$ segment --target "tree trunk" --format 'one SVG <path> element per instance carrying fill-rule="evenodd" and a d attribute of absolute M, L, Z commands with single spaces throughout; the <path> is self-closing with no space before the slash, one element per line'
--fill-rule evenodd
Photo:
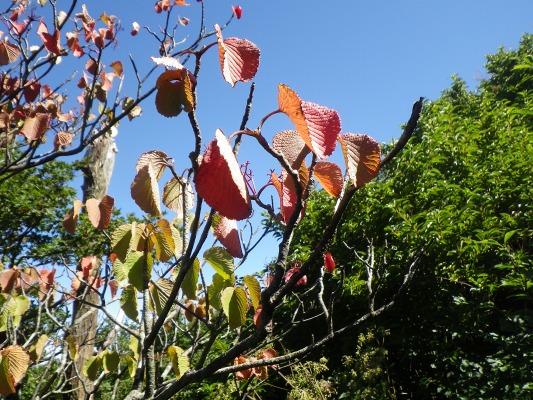
<path fill-rule="evenodd" d="M 94 290 L 90 290 L 86 285 L 81 285 L 77 293 L 87 304 L 81 301 L 74 301 L 73 310 L 72 330 L 77 339 L 79 347 L 78 358 L 70 372 L 72 391 L 70 395 L 70 400 L 83 400 L 88 399 L 93 390 L 93 383 L 82 374 L 83 365 L 93 355 L 97 330 L 97 322 L 98 310 L 90 305 L 91 304 L 99 304 L 99 296 Z M 84 160 L 85 164 L 83 169 L 84 179 L 82 187 L 84 204 L 90 198 L 101 199 L 106 195 L 113 170 L 115 158 L 117 150 L 114 138 L 117 129 L 112 129 L 113 134 L 105 134 L 88 147 Z M 77 269 L 81 271 L 81 265 Z"/>

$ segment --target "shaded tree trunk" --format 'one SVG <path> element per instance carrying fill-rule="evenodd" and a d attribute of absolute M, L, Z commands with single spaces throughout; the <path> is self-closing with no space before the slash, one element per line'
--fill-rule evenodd
<path fill-rule="evenodd" d="M 73 310 L 72 330 L 77 339 L 79 347 L 78 358 L 70 372 L 71 384 L 72 391 L 69 400 L 84 400 L 89 398 L 93 388 L 93 383 L 83 375 L 82 371 L 84 363 L 94 354 L 97 331 L 97 324 L 98 310 L 89 304 L 99 304 L 100 300 L 97 293 L 86 285 L 81 285 L 77 294 L 84 301 L 74 301 Z M 82 169 L 84 179 L 82 187 L 84 204 L 90 198 L 101 199 L 106 195 L 113 170 L 115 158 L 117 150 L 114 138 L 117 129 L 113 129 L 115 134 L 106 134 L 97 140 L 88 148 L 84 158 L 85 165 Z M 81 272 L 81 265 L 77 269 Z"/>

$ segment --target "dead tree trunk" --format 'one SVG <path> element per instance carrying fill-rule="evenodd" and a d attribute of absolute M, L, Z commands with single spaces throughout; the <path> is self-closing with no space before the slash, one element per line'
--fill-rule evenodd
<path fill-rule="evenodd" d="M 78 357 L 70 373 L 72 391 L 70 395 L 70 400 L 82 400 L 89 399 L 93 389 L 93 383 L 83 375 L 82 370 L 85 363 L 94 353 L 95 342 L 97 331 L 97 323 L 98 310 L 89 304 L 99 304 L 100 300 L 98 294 L 86 285 L 81 285 L 76 295 L 83 301 L 74 301 L 73 310 L 72 330 L 77 339 L 79 347 Z M 114 138 L 117 129 L 112 129 L 113 133 L 104 135 L 89 146 L 84 158 L 85 165 L 82 169 L 84 179 L 82 187 L 84 204 L 88 198 L 101 199 L 106 195 L 113 170 L 115 158 L 117 150 Z M 80 265 L 77 270 L 81 270 Z"/>

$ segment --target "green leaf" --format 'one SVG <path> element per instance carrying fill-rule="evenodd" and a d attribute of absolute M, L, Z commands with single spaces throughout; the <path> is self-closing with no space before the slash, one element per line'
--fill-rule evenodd
<path fill-rule="evenodd" d="M 128 368 L 128 372 L 131 378 L 133 378 L 135 375 L 137 363 L 137 361 L 129 355 L 127 355 L 123 358 L 126 362 Z"/>
<path fill-rule="evenodd" d="M 189 370 L 189 361 L 187 356 L 182 354 L 184 352 L 179 346 L 168 346 L 167 351 L 169 356 L 172 364 L 173 370 L 175 374 L 177 379 L 178 379 Z"/>
<path fill-rule="evenodd" d="M 102 358 L 99 356 L 91 356 L 85 363 L 82 368 L 82 372 L 86 377 L 92 381 L 95 381 L 98 377 L 98 373 L 100 369 L 102 366 Z"/>
<path fill-rule="evenodd" d="M 131 335 L 130 336 L 130 340 L 128 346 L 129 349 L 133 352 L 133 356 L 135 360 L 138 360 L 139 358 L 139 341 L 135 336 Z"/>
<path fill-rule="evenodd" d="M 518 230 L 513 230 L 508 232 L 507 232 L 504 237 L 504 244 L 508 244 L 506 243 L 514 236 L 517 231 Z"/>
<path fill-rule="evenodd" d="M 121 307 L 122 309 L 129 318 L 137 322 L 138 315 L 138 311 L 137 292 L 136 288 L 132 285 L 130 285 L 124 289 L 120 299 Z"/>
<path fill-rule="evenodd" d="M 245 291 L 239 287 L 235 288 L 229 287 L 222 291 L 221 299 L 223 310 L 228 319 L 229 325 L 232 330 L 243 325 L 246 321 L 247 299 Z"/>
<path fill-rule="evenodd" d="M 130 249 L 130 244 L 132 236 L 132 224 L 126 224 L 118 227 L 113 233 L 111 240 L 111 244 L 112 250 L 117 256 L 120 261 L 124 262 L 128 253 Z"/>
<path fill-rule="evenodd" d="M 23 295 L 19 295 L 15 297 L 14 298 L 16 302 L 16 307 L 14 312 L 14 316 L 21 316 L 28 310 L 30 305 L 30 301 L 29 298 Z"/>
<path fill-rule="evenodd" d="M 223 290 L 228 287 L 233 287 L 234 283 L 234 279 L 233 274 L 229 279 L 225 279 L 218 273 L 213 275 L 212 284 L 208 288 L 208 294 L 210 306 L 218 310 L 222 309 L 221 295 Z"/>
<path fill-rule="evenodd" d="M 118 352 L 104 351 L 102 354 L 102 362 L 104 370 L 105 373 L 109 373 L 115 371 L 117 368 L 120 362 L 120 358 Z"/>
<path fill-rule="evenodd" d="M 243 279 L 244 283 L 248 289 L 251 301 L 254 308 L 256 310 L 258 306 L 260 301 L 261 291 L 260 285 L 258 281 L 255 277 L 250 275 L 247 275 L 243 277 Z"/>
<path fill-rule="evenodd" d="M 17 308 L 17 303 L 15 299 L 9 295 L 1 293 L 0 296 L 0 332 L 3 332 L 7 330 L 8 322 L 10 318 L 12 318 Z"/>
<path fill-rule="evenodd" d="M 150 254 L 144 254 L 143 252 L 133 251 L 128 254 L 124 263 L 117 259 L 113 265 L 113 272 L 120 287 L 127 287 L 129 284 L 134 285 L 137 290 L 142 291 L 143 289 L 143 271 L 145 264 L 148 269 L 148 275 L 150 276 L 153 264 L 153 260 Z"/>
<path fill-rule="evenodd" d="M 198 277 L 200 269 L 200 261 L 196 258 L 193 262 L 190 268 L 185 276 L 181 287 L 185 296 L 189 299 L 193 300 L 197 299 L 197 293 L 196 295 L 198 281 Z"/>
<path fill-rule="evenodd" d="M 210 264 L 213 269 L 225 279 L 228 279 L 234 270 L 233 263 L 233 257 L 222 247 L 212 247 L 207 250 L 203 253 L 204 260 Z"/>
<path fill-rule="evenodd" d="M 155 283 L 155 285 L 151 285 L 150 290 L 151 295 L 152 309 L 155 310 L 156 314 L 160 315 L 162 311 L 166 304 L 168 298 L 173 288 L 174 283 L 168 279 L 164 278 L 159 278 Z"/>

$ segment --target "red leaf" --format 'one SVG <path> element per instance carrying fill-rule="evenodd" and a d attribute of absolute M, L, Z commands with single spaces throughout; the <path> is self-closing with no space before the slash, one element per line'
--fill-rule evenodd
<path fill-rule="evenodd" d="M 294 266 L 288 270 L 285 275 L 285 282 L 288 282 L 294 274 L 300 271 L 300 267 L 298 266 Z M 307 283 L 307 277 L 308 276 L 304 275 L 297 281 L 296 286 L 305 286 Z"/>
<path fill-rule="evenodd" d="M 32 115 L 27 117 L 22 128 L 21 133 L 26 137 L 28 141 L 33 141 L 39 139 L 46 132 L 49 127 L 50 118 L 49 114 L 43 113 L 35 113 Z"/>
<path fill-rule="evenodd" d="M 6 65 L 11 63 L 17 60 L 20 55 L 20 51 L 18 47 L 14 45 L 0 40 L 0 65 Z"/>
<path fill-rule="evenodd" d="M 225 80 L 233 86 L 239 81 L 244 82 L 250 81 L 256 74 L 259 66 L 260 50 L 255 44 L 245 39 L 231 38 L 223 40 L 222 33 L 218 25 L 214 25 L 218 40 L 219 58 L 222 73 Z"/>
<path fill-rule="evenodd" d="M 114 202 L 114 198 L 108 195 L 99 200 L 93 198 L 86 200 L 86 207 L 89 219 L 95 228 L 100 229 L 107 229 L 110 223 Z"/>
<path fill-rule="evenodd" d="M 111 295 L 113 299 L 115 298 L 118 290 L 118 283 L 116 280 L 112 280 L 108 282 L 108 286 L 110 287 Z"/>
<path fill-rule="evenodd" d="M 294 181 L 290 175 L 283 169 L 281 176 L 281 181 L 276 174 L 272 172 L 271 176 L 272 182 L 280 197 L 280 209 L 283 222 L 288 223 L 295 209 L 297 200 L 297 194 Z M 304 163 L 302 163 L 299 171 L 300 183 L 303 189 L 307 183 L 308 173 Z M 305 211 L 305 207 L 301 212 L 298 221 L 302 218 Z"/>
<path fill-rule="evenodd" d="M 336 142 L 341 129 L 339 116 L 336 111 L 310 102 L 301 101 L 297 93 L 285 85 L 280 84 L 278 88 L 279 92 L 278 97 L 279 109 L 288 116 L 295 125 L 296 129 L 308 147 L 321 159 L 323 159 L 332 154 L 335 148 Z"/>
<path fill-rule="evenodd" d="M 35 79 L 30 79 L 27 83 L 23 90 L 24 97 L 27 103 L 28 102 L 29 103 L 34 101 L 38 96 L 40 92 L 41 86 L 39 82 L 34 80 Z"/>
<path fill-rule="evenodd" d="M 230 219 L 241 220 L 250 216 L 252 210 L 249 195 L 246 184 L 238 163 L 227 139 L 224 135 L 221 130 L 217 129 L 214 140 L 209 145 L 203 157 L 203 160 L 196 173 L 194 180 L 197 192 L 206 202 L 210 206 L 224 216 Z"/>
<path fill-rule="evenodd" d="M 38 28 L 37 33 L 41 38 L 45 47 L 48 51 L 57 55 L 61 54 L 60 39 L 60 31 L 56 29 L 53 35 L 49 34 L 45 23 L 41 21 Z"/>
<path fill-rule="evenodd" d="M 263 305 L 259 305 L 256 309 L 254 314 L 253 321 L 254 325 L 257 327 L 261 320 L 262 306 Z"/>
<path fill-rule="evenodd" d="M 285 158 L 293 169 L 297 169 L 302 163 L 306 156 L 310 151 L 297 131 L 293 130 L 283 131 L 276 134 L 273 138 L 273 143 L 272 147 L 283 154 Z"/>
<path fill-rule="evenodd" d="M 347 168 L 348 175 L 356 187 L 362 187 L 376 176 L 379 172 L 380 156 L 380 148 L 379 143 L 367 135 L 347 133 L 340 135 L 340 142 Z"/>
<path fill-rule="evenodd" d="M 333 258 L 329 252 L 327 250 L 324 254 L 324 266 L 329 273 L 333 273 L 335 268 L 335 262 Z"/>
<path fill-rule="evenodd" d="M 234 257 L 239 258 L 243 257 L 240 238 L 238 233 L 236 221 L 222 216 L 216 224 L 213 231 L 216 238 L 226 249 L 228 253 Z"/>
<path fill-rule="evenodd" d="M 242 8 L 239 6 L 232 6 L 233 13 L 236 18 L 239 19 L 242 17 Z"/>
<path fill-rule="evenodd" d="M 68 233 L 73 234 L 74 234 L 79 216 L 80 211 L 82 207 L 82 202 L 79 200 L 75 200 L 74 203 L 73 207 L 69 212 L 64 218 L 63 222 L 63 226 Z"/>
<path fill-rule="evenodd" d="M 78 58 L 84 55 L 84 51 L 82 47 L 80 46 L 79 41 L 77 34 L 78 33 L 67 33 L 67 45 L 68 47 L 71 51 L 73 56 Z"/>
<path fill-rule="evenodd" d="M 343 182 L 343 177 L 342 172 L 340 168 L 337 164 L 330 162 L 319 162 L 315 164 L 314 175 L 318 181 L 326 191 L 330 195 L 337 198 L 340 194 L 342 190 Z"/>
<path fill-rule="evenodd" d="M 19 270 L 16 266 L 12 268 L 4 271 L 0 274 L 0 283 L 1 291 L 4 293 L 10 293 L 17 281 L 19 276 Z"/>
<path fill-rule="evenodd" d="M 89 276 L 90 276 L 92 271 L 98 266 L 99 262 L 99 260 L 94 256 L 87 256 L 82 258 L 81 263 L 82 272 L 83 272 L 82 276 L 84 280 L 88 280 Z"/>

